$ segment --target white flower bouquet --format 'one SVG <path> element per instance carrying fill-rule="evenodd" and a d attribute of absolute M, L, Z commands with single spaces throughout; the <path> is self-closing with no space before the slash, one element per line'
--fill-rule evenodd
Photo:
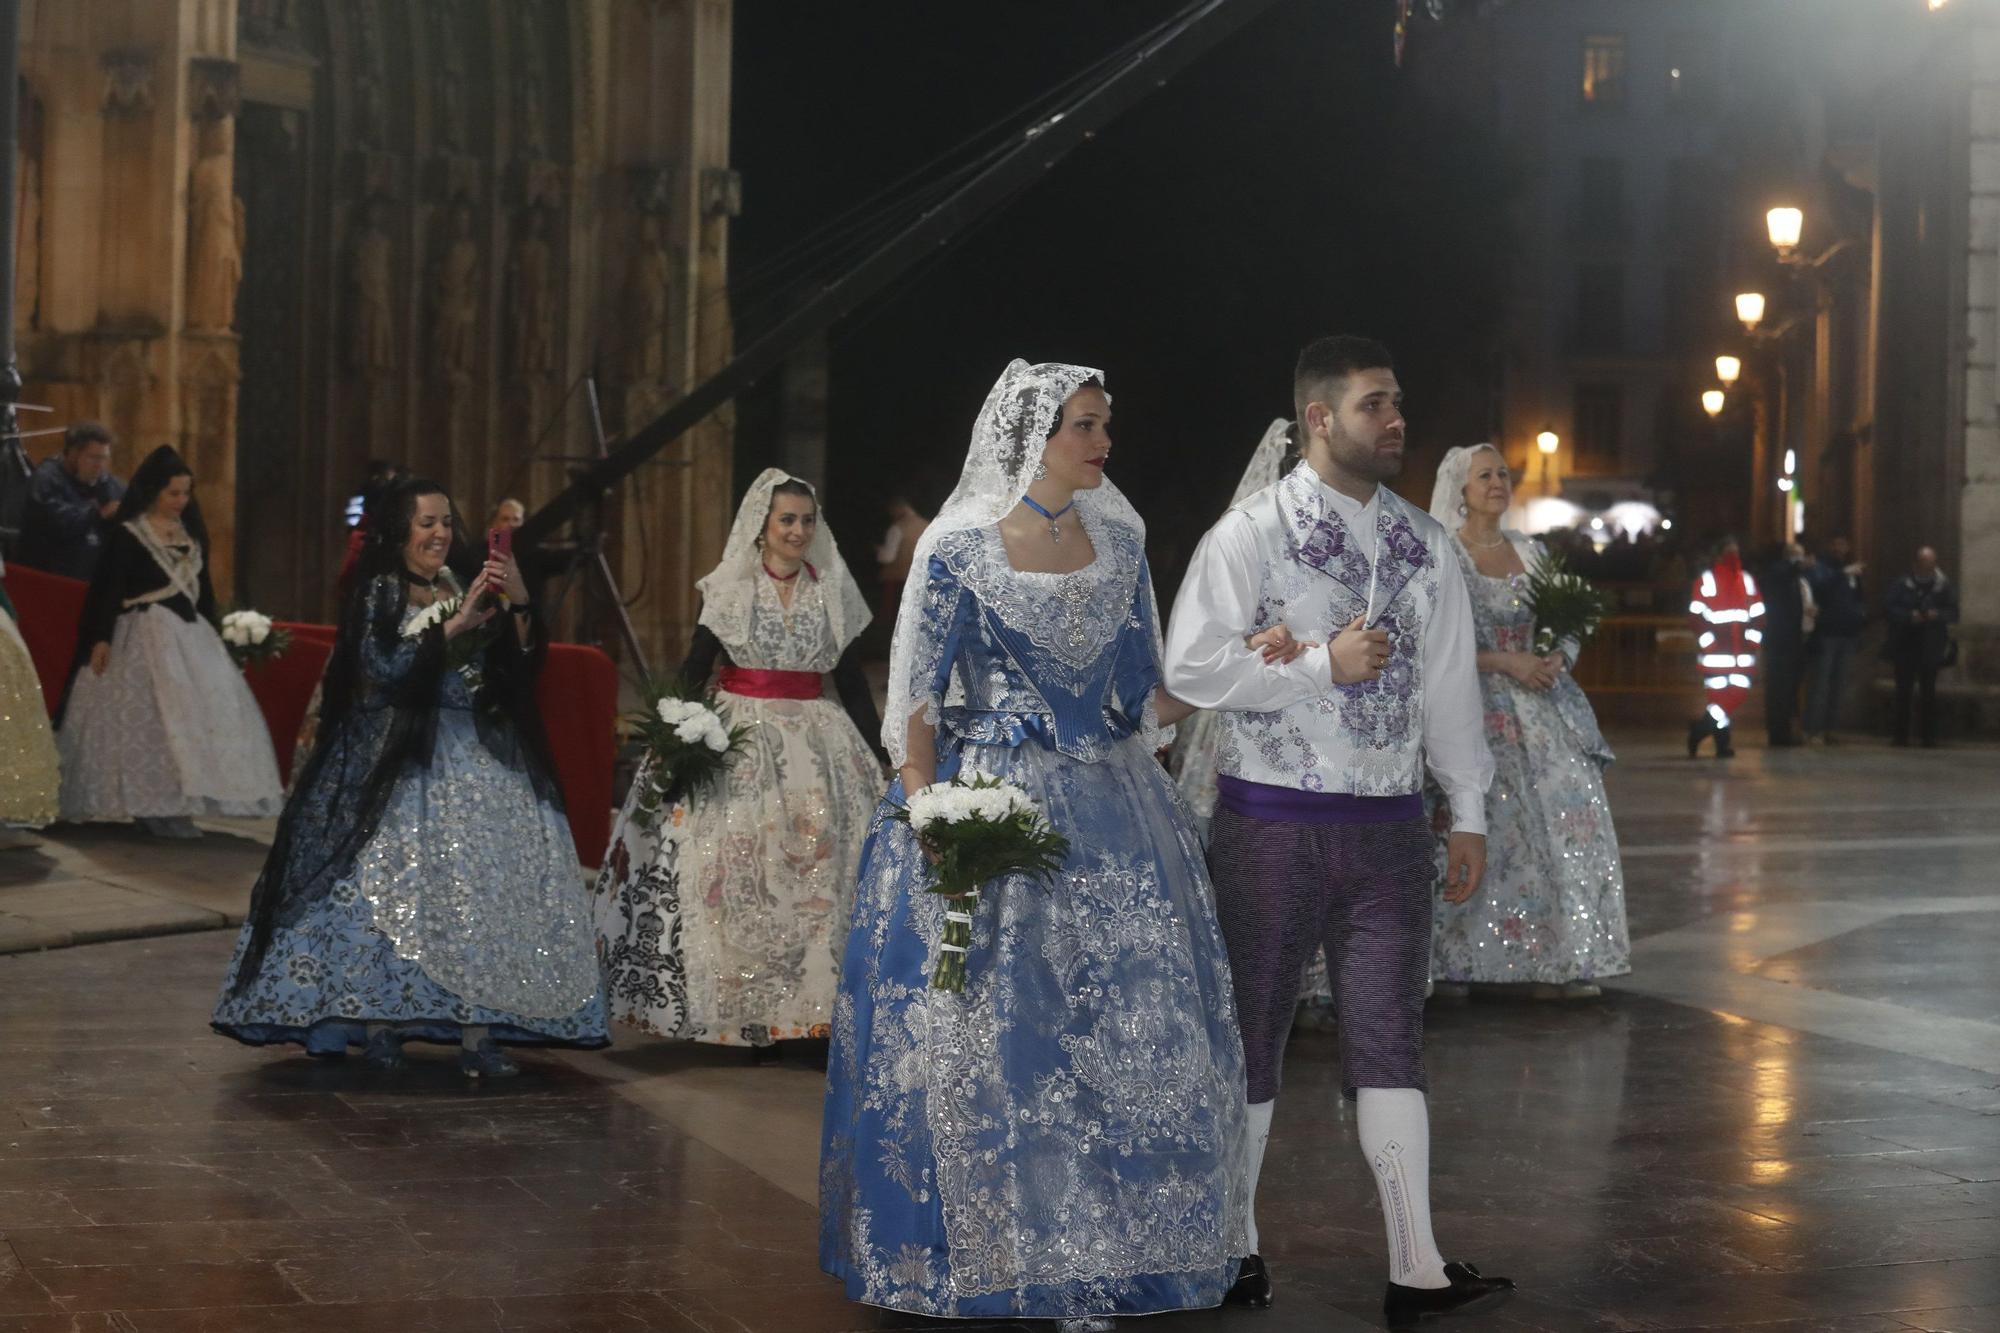
<path fill-rule="evenodd" d="M 239 667 L 277 659 L 288 651 L 292 641 L 289 632 L 276 626 L 268 616 L 251 609 L 237 609 L 227 613 L 221 618 L 220 634 L 232 658 Z"/>
<path fill-rule="evenodd" d="M 462 674 L 468 688 L 476 695 L 483 685 L 486 649 L 498 635 L 490 621 L 465 630 L 445 643 L 445 668 Z M 463 597 L 455 595 L 444 597 L 417 611 L 403 626 L 402 637 L 409 640 L 420 639 L 433 629 L 440 629 L 463 607 Z"/>
<path fill-rule="evenodd" d="M 440 627 L 456 613 L 461 603 L 461 598 L 449 596 L 440 599 L 421 609 L 406 622 L 402 630 L 402 637 L 409 639 L 421 638 L 432 627 Z"/>
<path fill-rule="evenodd" d="M 962 994 L 966 981 L 966 954 L 970 946 L 971 912 L 984 885 L 1009 874 L 1044 880 L 1057 873 L 1068 851 L 1067 840 L 1053 831 L 1032 799 L 1019 787 L 988 774 L 971 773 L 918 790 L 893 817 L 909 824 L 932 859 L 937 879 L 928 891 L 945 897 L 944 930 L 931 988 Z"/>
<path fill-rule="evenodd" d="M 676 677 L 663 684 L 650 682 L 646 689 L 647 707 L 627 719 L 647 751 L 646 790 L 642 792 L 638 810 L 645 819 L 656 820 L 661 810 L 677 801 L 688 800 L 713 785 L 746 742 L 748 727 L 731 727 L 726 712 L 708 691 L 688 690 Z"/>

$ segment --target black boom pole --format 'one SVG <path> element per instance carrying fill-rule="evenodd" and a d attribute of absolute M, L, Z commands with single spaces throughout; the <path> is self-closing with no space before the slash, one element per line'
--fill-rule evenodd
<path fill-rule="evenodd" d="M 516 542 L 532 545 L 565 523 L 584 499 L 606 491 L 762 377 L 780 366 L 800 345 L 878 293 L 920 261 L 953 244 L 983 216 L 1031 186 L 1068 153 L 1239 29 L 1273 7 L 1279 0 L 1197 0 L 1158 36 L 1097 84 L 1025 131 L 1021 141 L 977 176 L 826 287 L 599 462 L 577 476 L 572 484 L 529 518 L 516 535 Z"/>

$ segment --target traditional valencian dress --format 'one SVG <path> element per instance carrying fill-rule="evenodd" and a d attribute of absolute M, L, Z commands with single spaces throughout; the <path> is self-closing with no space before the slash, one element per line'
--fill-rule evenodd
<path fill-rule="evenodd" d="M 378 575 L 349 596 L 326 677 L 322 734 L 284 811 L 212 1020 L 217 1031 L 250 1044 L 294 1042 L 319 1055 L 365 1043 L 367 1024 L 394 1024 L 398 1039 L 459 1043 L 465 1026 L 486 1026 L 497 1043 L 603 1046 L 608 1029 L 588 899 L 533 701 L 546 640 L 537 627 L 526 652 L 501 628 L 477 651 L 448 647 L 436 610 L 413 604 L 406 575 Z"/>
<path fill-rule="evenodd" d="M 1479 893 L 1456 906 L 1440 897 L 1434 907 L 1432 978 L 1442 982 L 1580 983 L 1630 972 L 1630 963 L 1621 860 L 1602 773 L 1613 757 L 1580 685 L 1564 670 L 1549 690 L 1537 693 L 1501 672 L 1480 672 L 1487 744 L 1496 772 L 1487 796 L 1487 864 Z M 1491 577 L 1480 573 L 1459 541 L 1451 543 L 1469 589 L 1479 652 L 1531 652 L 1536 616 L 1524 594 L 1528 576 Z M 1515 533 L 1507 534 L 1525 569 L 1532 570 L 1548 556 L 1541 544 Z M 1563 645 L 1573 663 L 1576 644 Z"/>
<path fill-rule="evenodd" d="M 899 759 L 912 715 L 935 721 L 939 780 L 982 771 L 1021 785 L 1070 845 L 1063 869 L 1051 884 L 1008 877 L 985 887 L 974 910 L 963 995 L 930 988 L 944 912 L 926 859 L 908 825 L 888 818 L 905 797 L 899 779 L 876 814 L 863 860 L 834 1026 L 822 1150 L 821 1261 L 855 1300 L 927 1315 L 981 1319 L 1081 1317 L 1216 1306 L 1231 1283 L 1244 1244 L 1243 1067 L 1228 974 L 1199 843 L 1154 755 L 1149 703 L 1160 679 L 1156 617 L 1138 517 L 1108 482 L 1075 502 L 1096 559 L 1074 574 L 1016 572 L 995 524 L 1020 498 L 1063 403 L 1097 371 L 1014 362 L 986 401 L 959 488 L 924 538 L 896 627 L 884 740 Z"/>
<path fill-rule="evenodd" d="M 67 821 L 186 818 L 200 816 L 261 817 L 277 814 L 283 800 L 273 748 L 263 715 L 216 629 L 217 610 L 201 541 L 191 534 L 163 541 L 143 514 L 109 527 L 81 617 L 76 661 L 57 724 L 62 766 L 61 817 Z M 108 669 L 100 676 L 89 665 L 92 648 L 109 643 Z"/>
<path fill-rule="evenodd" d="M 596 918 L 605 949 L 613 1017 L 659 1035 L 723 1044 L 770 1045 L 775 1040 L 827 1036 L 862 840 L 884 783 L 881 765 L 864 737 L 880 730 L 869 686 L 850 648 L 872 616 L 822 520 L 785 604 L 758 548 L 776 486 L 793 478 L 773 468 L 757 478 L 744 498 L 721 563 L 698 583 L 705 602 L 683 679 L 697 687 L 713 684 L 729 725 L 749 728 L 747 744 L 712 790 L 659 804 L 647 765 L 636 775 L 597 883 Z"/>
<path fill-rule="evenodd" d="M 11 604 L 0 587 L 0 757 L 0 824 L 36 828 L 52 822 L 57 818 L 60 781 L 59 761 L 36 668 L 16 623 Z"/>

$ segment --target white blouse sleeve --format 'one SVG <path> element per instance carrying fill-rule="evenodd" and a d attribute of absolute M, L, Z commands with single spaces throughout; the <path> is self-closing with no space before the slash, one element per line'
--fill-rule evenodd
<path fill-rule="evenodd" d="M 1232 510 L 1203 538 L 1194 555 L 1175 602 L 1165 646 L 1165 683 L 1168 693 L 1193 707 L 1237 711 L 1272 712 L 1327 692 L 1331 687 L 1331 666 L 1327 646 L 1319 645 L 1287 664 L 1268 664 L 1245 640 L 1259 628 L 1255 623 L 1261 574 L 1261 558 L 1249 516 Z"/>

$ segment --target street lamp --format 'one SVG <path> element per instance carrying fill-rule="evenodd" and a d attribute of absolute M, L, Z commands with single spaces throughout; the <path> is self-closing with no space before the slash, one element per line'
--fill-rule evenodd
<path fill-rule="evenodd" d="M 1734 299 L 1737 316 L 1747 331 L 1753 331 L 1765 316 L 1766 302 L 1764 295 L 1758 292 L 1744 292 L 1736 295 Z"/>
<path fill-rule="evenodd" d="M 1778 253 L 1781 260 L 1788 259 L 1798 247 L 1802 236 L 1803 224 L 1803 211 L 1797 207 L 1781 206 L 1770 209 L 1767 213 L 1767 228 L 1770 241 Z"/>
<path fill-rule="evenodd" d="M 1724 409 L 1726 398 L 1724 391 L 1719 389 L 1705 390 L 1701 395 L 1701 403 L 1704 410 L 1711 418 L 1717 417 Z"/>
<path fill-rule="evenodd" d="M 1560 442 L 1559 436 L 1551 429 L 1545 428 L 1536 435 L 1536 445 L 1541 454 L 1548 456 L 1552 456 L 1558 451 Z"/>
<path fill-rule="evenodd" d="M 1725 388 L 1732 387 L 1740 377 L 1742 370 L 1742 362 L 1740 358 L 1727 354 L 1715 357 L 1715 365 L 1717 378 Z"/>

